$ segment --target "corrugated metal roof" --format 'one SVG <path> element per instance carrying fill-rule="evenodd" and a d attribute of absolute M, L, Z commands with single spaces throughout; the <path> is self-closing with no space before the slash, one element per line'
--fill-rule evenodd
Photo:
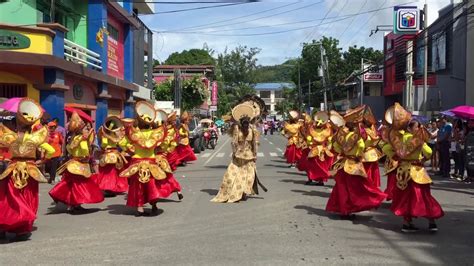
<path fill-rule="evenodd" d="M 292 83 L 257 83 L 254 87 L 255 90 L 281 90 L 284 88 L 295 88 L 295 85 Z"/>

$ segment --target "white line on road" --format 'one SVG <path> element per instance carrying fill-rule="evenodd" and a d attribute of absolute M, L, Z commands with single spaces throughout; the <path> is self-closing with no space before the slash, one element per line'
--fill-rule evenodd
<path fill-rule="evenodd" d="M 264 157 L 264 154 L 262 152 L 258 152 L 257 155 L 257 157 Z"/>
<path fill-rule="evenodd" d="M 273 143 L 269 141 L 269 144 L 273 145 Z"/>
<path fill-rule="evenodd" d="M 224 157 L 225 154 L 224 153 L 220 153 L 216 155 L 216 158 L 220 158 Z"/>
<path fill-rule="evenodd" d="M 282 152 L 284 151 L 280 148 L 278 148 L 276 149 L 280 152 Z"/>
<path fill-rule="evenodd" d="M 223 149 L 230 140 L 230 138 L 228 138 L 220 147 L 217 151 L 214 152 L 204 164 L 205 167 L 216 155 L 218 153 Z"/>
<path fill-rule="evenodd" d="M 270 156 L 273 157 L 278 157 L 278 154 L 274 152 L 270 152 Z"/>
<path fill-rule="evenodd" d="M 210 153 L 204 153 L 206 154 L 202 154 L 201 157 L 206 158 L 210 156 L 212 154 Z"/>

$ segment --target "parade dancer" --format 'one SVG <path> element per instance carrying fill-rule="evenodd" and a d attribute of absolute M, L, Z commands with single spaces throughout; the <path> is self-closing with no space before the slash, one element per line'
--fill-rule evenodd
<path fill-rule="evenodd" d="M 108 195 L 114 195 L 128 191 L 128 182 L 127 178 L 119 177 L 120 172 L 128 162 L 123 154 L 119 150 L 119 144 L 125 135 L 125 130 L 122 121 L 117 116 L 109 116 L 104 123 L 98 130 L 98 136 L 101 141 L 101 146 L 103 150 L 99 160 L 99 172 L 95 176 L 95 180 L 99 187 Z"/>
<path fill-rule="evenodd" d="M 46 127 L 39 128 L 38 130 L 32 131 L 32 125 L 42 117 L 43 113 L 42 109 L 37 102 L 31 99 L 25 98 L 20 101 L 16 117 L 17 119 L 17 133 L 11 130 L 2 124 L 0 124 L 0 146 L 9 148 L 9 152 L 12 157 L 5 170 L 0 176 L 0 238 L 6 238 L 6 232 L 15 233 L 14 241 L 26 241 L 31 235 L 38 208 L 39 200 L 39 182 L 47 182 L 47 181 L 37 166 L 43 162 L 36 161 L 38 148 L 44 150 L 48 159 L 55 151 L 53 147 L 47 143 L 48 139 L 48 131 Z"/>
<path fill-rule="evenodd" d="M 351 111 L 347 118 L 349 120 L 356 121 L 360 121 L 360 128 L 361 136 L 364 140 L 364 153 L 362 159 L 363 164 L 369 180 L 373 183 L 375 187 L 380 187 L 380 179 L 379 160 L 383 157 L 383 153 L 379 149 L 378 145 L 380 138 L 375 128 L 376 120 L 374 116 L 370 107 L 366 105 L 362 105 Z"/>
<path fill-rule="evenodd" d="M 161 144 L 165 136 L 164 126 L 153 128 L 153 124 L 157 115 L 153 106 L 145 101 L 136 102 L 135 108 L 136 118 L 136 126 L 134 119 L 123 119 L 126 135 L 119 144 L 124 150 L 133 155 L 127 168 L 122 171 L 119 176 L 129 178 L 129 186 L 126 205 L 137 209 L 135 216 L 147 216 L 150 214 L 145 212 L 143 206 L 148 203 L 152 205 L 152 214 L 158 214 L 158 209 L 156 204 L 159 199 L 167 196 L 160 190 L 161 182 L 167 178 L 167 175 L 172 173 L 171 167 L 164 156 L 155 154 L 155 148 Z"/>
<path fill-rule="evenodd" d="M 442 217 L 444 213 L 440 205 L 431 194 L 430 189 L 431 179 L 423 165 L 432 155 L 432 149 L 425 143 L 429 140 L 430 135 L 424 127 L 416 120 L 411 120 L 411 114 L 397 103 L 394 107 L 387 110 L 386 118 L 391 125 L 390 130 L 386 131 L 388 142 L 382 150 L 390 157 L 394 158 L 398 163 L 395 171 L 396 185 L 392 191 L 392 203 L 390 210 L 397 216 L 403 217 L 402 232 L 415 232 L 419 230 L 412 224 L 412 219 L 418 217 L 422 217 L 429 220 L 428 228 L 432 233 L 438 230 L 435 220 Z"/>
<path fill-rule="evenodd" d="M 176 149 L 176 153 L 178 154 L 179 158 L 177 162 L 177 164 L 181 164 L 185 165 L 188 162 L 197 160 L 197 158 L 193 150 L 190 146 L 189 135 L 189 131 L 188 124 L 191 118 L 188 113 L 189 112 L 185 111 L 181 114 L 180 118 L 180 122 L 181 124 L 179 130 L 179 143 Z"/>
<path fill-rule="evenodd" d="M 288 140 L 287 147 L 285 152 L 285 156 L 290 168 L 294 168 L 297 162 L 301 156 L 301 149 L 299 148 L 300 142 L 299 130 L 301 125 L 298 121 L 299 116 L 298 112 L 293 110 L 289 112 L 289 119 L 284 125 L 284 132 Z"/>
<path fill-rule="evenodd" d="M 176 128 L 176 122 L 177 118 L 176 115 L 176 111 L 172 111 L 168 116 L 166 123 L 166 136 L 162 144 L 160 145 L 161 151 L 163 151 L 170 165 L 172 170 L 176 171 L 179 159 L 179 155 L 176 149 L 178 145 L 179 136 L 178 132 Z"/>
<path fill-rule="evenodd" d="M 309 151 L 307 161 L 306 173 L 308 178 L 307 185 L 311 185 L 315 181 L 317 186 L 324 186 L 324 184 L 330 176 L 330 172 L 329 171 L 334 160 L 334 155 L 331 151 L 331 147 L 332 129 L 328 122 L 329 120 L 328 112 L 320 111 L 314 115 L 314 124 L 308 128 L 307 137 Z"/>
<path fill-rule="evenodd" d="M 307 140 L 310 135 L 309 134 L 309 129 L 312 125 L 312 120 L 311 116 L 305 113 L 303 113 L 303 121 L 301 124 L 300 130 L 299 134 L 300 138 L 301 156 L 297 163 L 297 169 L 300 171 L 306 171 L 307 169 L 308 159 L 308 155 L 310 151 L 310 148 Z"/>
<path fill-rule="evenodd" d="M 241 200 L 245 200 L 247 196 L 251 195 L 258 194 L 257 184 L 259 184 L 256 171 L 256 166 L 257 144 L 256 139 L 257 137 L 256 130 L 250 126 L 250 122 L 255 114 L 255 110 L 250 104 L 242 103 L 233 108 L 232 113 L 234 120 L 238 122 L 232 126 L 229 133 L 232 137 L 232 146 L 233 154 L 232 159 L 223 178 L 218 194 L 211 200 L 212 202 L 227 203 L 239 202 Z"/>
<path fill-rule="evenodd" d="M 95 130 L 87 128 L 84 122 L 75 111 L 71 116 L 68 127 L 69 134 L 72 134 L 66 146 L 67 151 L 70 158 L 66 163 L 59 167 L 57 174 L 62 176 L 61 181 L 48 193 L 55 202 L 62 202 L 68 206 L 67 212 L 71 213 L 80 212 L 86 210 L 80 205 L 99 203 L 104 200 L 103 194 L 99 187 L 92 178 L 90 161 L 91 151 L 91 146 L 94 142 L 95 136 Z"/>
<path fill-rule="evenodd" d="M 360 124 L 362 121 L 358 116 L 357 120 L 350 112 L 344 117 L 346 124 L 340 124 L 334 139 L 333 144 L 334 150 L 338 153 L 340 158 L 332 165 L 332 170 L 336 172 L 335 177 L 336 182 L 326 206 L 326 211 L 340 214 L 342 219 L 354 219 L 355 213 L 376 208 L 380 206 L 386 195 L 368 179 L 367 173 L 362 162 L 365 146 L 364 140 L 361 135 Z M 339 117 L 334 117 L 337 114 L 332 112 L 331 117 L 335 124 L 343 120 Z"/>

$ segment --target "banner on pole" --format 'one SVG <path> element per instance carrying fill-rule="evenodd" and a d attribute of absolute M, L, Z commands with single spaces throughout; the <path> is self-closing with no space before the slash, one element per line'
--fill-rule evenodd
<path fill-rule="evenodd" d="M 212 81 L 211 96 L 211 105 L 216 106 L 218 101 L 218 88 L 217 83 L 215 80 L 213 83 Z"/>

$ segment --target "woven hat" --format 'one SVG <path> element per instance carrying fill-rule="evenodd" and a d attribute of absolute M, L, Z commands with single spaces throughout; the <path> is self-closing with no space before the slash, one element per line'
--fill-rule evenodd
<path fill-rule="evenodd" d="M 168 116 L 166 112 L 165 111 L 161 109 L 157 109 L 156 112 L 156 116 L 154 122 L 160 125 L 167 121 L 168 120 Z"/>
<path fill-rule="evenodd" d="M 167 121 L 170 122 L 176 122 L 177 118 L 177 113 L 178 112 L 174 111 L 170 113 L 169 113 L 167 117 Z"/>
<path fill-rule="evenodd" d="M 156 112 L 153 105 L 145 101 L 138 101 L 135 106 L 135 110 L 137 117 L 138 120 L 147 125 L 151 125 L 154 121 L 156 117 Z"/>
<path fill-rule="evenodd" d="M 412 117 L 411 113 L 404 109 L 399 103 L 395 103 L 395 104 L 386 110 L 385 115 L 384 117 L 387 124 L 392 126 L 392 128 L 397 130 L 406 128 Z"/>
<path fill-rule="evenodd" d="M 250 119 L 254 118 L 255 110 L 251 105 L 244 103 L 241 104 L 239 104 L 233 108 L 232 112 L 232 116 L 234 119 L 234 120 L 238 121 L 243 118 L 247 117 Z"/>
<path fill-rule="evenodd" d="M 19 102 L 18 106 L 18 110 L 16 116 L 18 122 L 25 125 L 31 125 L 35 124 L 38 120 L 40 120 L 43 115 L 43 110 L 39 104 L 35 101 L 32 99 L 28 98 L 24 98 Z"/>
<path fill-rule="evenodd" d="M 329 118 L 329 114 L 327 112 L 323 111 L 319 111 L 315 113 L 314 112 L 313 119 L 314 121 L 319 122 L 317 121 L 322 121 L 322 123 L 324 123 L 328 122 Z"/>
<path fill-rule="evenodd" d="M 292 110 L 290 111 L 289 112 L 289 117 L 292 119 L 298 119 L 299 117 L 299 113 L 297 111 L 293 110 Z"/>
<path fill-rule="evenodd" d="M 358 107 L 350 110 L 349 110 L 343 118 L 347 121 L 345 122 L 360 123 L 365 122 L 371 125 L 372 125 L 376 124 L 376 120 L 374 116 L 370 107 L 366 105 L 362 105 Z"/>
<path fill-rule="evenodd" d="M 115 116 L 110 116 L 108 117 L 107 117 L 104 123 L 104 129 L 106 132 L 110 132 L 110 133 L 119 131 L 123 127 L 123 123 L 121 119 L 119 117 Z"/>
<path fill-rule="evenodd" d="M 331 123 L 333 125 L 337 127 L 341 127 L 345 125 L 346 122 L 342 116 L 337 112 L 333 110 L 331 110 L 329 114 L 329 120 Z"/>
<path fill-rule="evenodd" d="M 82 119 L 78 114 L 77 112 L 73 112 L 70 118 L 68 126 L 68 130 L 72 132 L 76 132 L 82 129 L 85 125 L 84 121 Z"/>

